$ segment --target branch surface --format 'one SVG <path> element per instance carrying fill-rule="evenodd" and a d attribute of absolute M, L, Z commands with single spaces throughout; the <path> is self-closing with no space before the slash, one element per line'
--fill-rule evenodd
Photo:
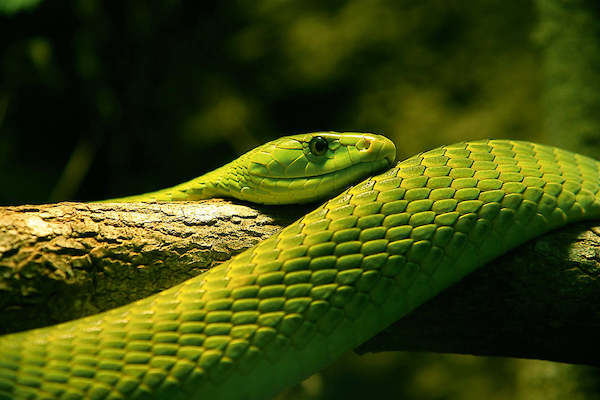
<path fill-rule="evenodd" d="M 198 203 L 66 203 L 30 206 L 0 207 L 0 334 L 54 324 L 92 314 L 126 304 L 163 290 L 198 274 L 269 237 L 307 211 L 307 207 L 267 207 L 257 208 L 221 200 L 212 200 Z"/>
<path fill-rule="evenodd" d="M 259 207 L 219 200 L 194 203 L 63 203 L 49 205 L 0 207 L 0 334 L 47 325 L 91 314 L 131 302 L 162 290 L 194 276 L 269 237 L 310 210 L 313 206 L 275 207 Z M 599 273 L 600 226 L 585 223 L 574 225 L 539 238 L 485 266 L 358 348 L 358 352 L 401 350 L 446 352 L 534 358 L 600 365 L 600 349 L 596 339 L 600 333 L 600 292 Z"/>

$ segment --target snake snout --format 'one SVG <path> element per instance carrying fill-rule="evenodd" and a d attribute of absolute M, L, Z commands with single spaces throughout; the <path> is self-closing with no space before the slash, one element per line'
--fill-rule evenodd
<path fill-rule="evenodd" d="M 361 142 L 357 144 L 357 148 L 361 151 L 365 151 L 375 160 L 380 160 L 384 159 L 388 161 L 389 165 L 392 165 L 395 160 L 396 156 L 396 150 L 395 146 L 393 142 L 387 138 L 382 136 L 378 136 L 373 138 L 364 138 Z"/>

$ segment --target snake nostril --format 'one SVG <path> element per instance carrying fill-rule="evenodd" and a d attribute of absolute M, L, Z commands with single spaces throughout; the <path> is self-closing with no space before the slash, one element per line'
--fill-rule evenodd
<path fill-rule="evenodd" d="M 370 150 L 372 143 L 372 141 L 368 139 L 364 138 L 363 138 L 359 140 L 356 145 L 356 148 L 360 151 L 366 150 L 366 151 Z"/>

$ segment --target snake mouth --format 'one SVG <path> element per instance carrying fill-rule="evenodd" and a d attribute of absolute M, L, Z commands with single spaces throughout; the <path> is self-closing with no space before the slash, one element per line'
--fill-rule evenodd
<path fill-rule="evenodd" d="M 309 174 L 305 174 L 301 176 L 278 176 L 258 174 L 250 174 L 257 178 L 278 180 L 284 182 L 288 182 L 302 180 L 324 178 L 335 175 L 339 175 L 348 172 L 357 170 L 364 171 L 370 169 L 371 173 L 385 169 L 392 166 L 395 160 L 395 149 L 393 155 L 386 155 L 382 158 L 370 161 L 363 161 L 355 163 L 336 169 L 332 169 L 319 173 Z"/>
<path fill-rule="evenodd" d="M 396 150 L 395 145 L 390 140 L 389 143 L 384 143 L 379 150 L 382 158 L 388 162 L 388 166 L 392 166 L 394 163 L 396 159 Z"/>

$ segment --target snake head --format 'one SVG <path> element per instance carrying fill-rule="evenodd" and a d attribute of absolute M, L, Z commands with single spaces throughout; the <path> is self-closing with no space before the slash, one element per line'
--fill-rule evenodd
<path fill-rule="evenodd" d="M 391 166 L 395 159 L 396 150 L 392 141 L 383 136 L 367 133 L 316 132 L 283 137 L 260 146 L 247 153 L 234 162 L 239 171 L 244 169 L 244 173 L 236 173 L 237 193 L 227 193 L 241 199 L 266 204 L 307 203 L 334 196 L 353 183 Z"/>

